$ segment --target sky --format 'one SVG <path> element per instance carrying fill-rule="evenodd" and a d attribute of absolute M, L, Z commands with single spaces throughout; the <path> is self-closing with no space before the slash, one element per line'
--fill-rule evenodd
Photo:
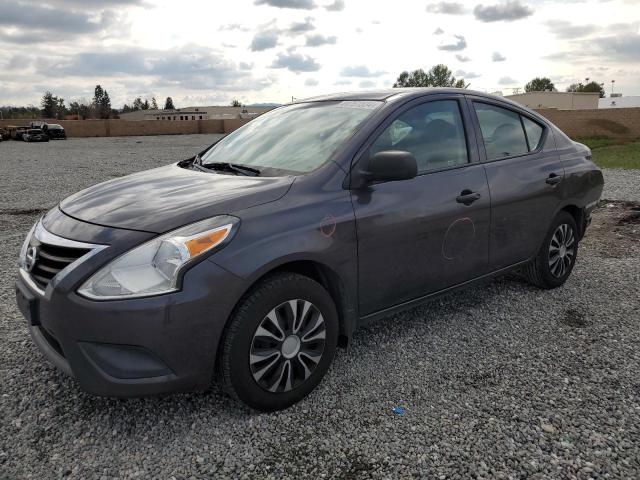
<path fill-rule="evenodd" d="M 118 108 L 138 97 L 156 97 L 161 107 L 169 95 L 177 107 L 226 104 L 235 98 L 244 103 L 283 103 L 299 98 L 341 91 L 391 87 L 400 72 L 444 63 L 475 90 L 508 94 L 536 76 L 549 76 L 559 90 L 588 78 L 605 84 L 607 96 L 615 79 L 614 90 L 625 95 L 640 95 L 640 0 L 581 1 L 511 0 L 441 1 L 410 0 L 382 1 L 367 0 L 57 0 L 0 0 L 0 105 L 38 105 L 46 89 L 68 101 L 92 99 L 94 86 L 99 83 L 109 92 L 113 106 Z"/>

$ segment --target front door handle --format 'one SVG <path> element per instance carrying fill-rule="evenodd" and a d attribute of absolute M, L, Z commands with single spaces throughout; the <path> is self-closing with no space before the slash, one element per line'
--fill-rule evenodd
<path fill-rule="evenodd" d="M 550 185 L 555 185 L 561 182 L 562 181 L 562 177 L 554 173 L 551 173 L 546 180 L 546 183 Z"/>
<path fill-rule="evenodd" d="M 481 194 L 477 192 L 473 192 L 465 188 L 460 195 L 456 197 L 456 201 L 465 205 L 470 205 L 477 200 L 481 198 Z"/>

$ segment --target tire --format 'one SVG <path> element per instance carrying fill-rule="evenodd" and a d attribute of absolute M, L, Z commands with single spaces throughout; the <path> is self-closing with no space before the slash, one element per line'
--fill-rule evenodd
<path fill-rule="evenodd" d="M 534 285 L 544 289 L 551 289 L 559 287 L 564 284 L 569 277 L 574 267 L 578 252 L 578 245 L 579 231 L 575 219 L 567 212 L 561 211 L 554 219 L 549 230 L 537 255 L 524 269 L 524 274 L 528 281 Z"/>
<path fill-rule="evenodd" d="M 332 361 L 337 345 L 339 325 L 336 307 L 330 295 L 319 283 L 307 277 L 292 273 L 280 273 L 266 278 L 249 291 L 241 300 L 226 328 L 222 343 L 219 364 L 223 388 L 229 394 L 253 409 L 266 412 L 287 408 L 304 398 L 320 383 Z"/>

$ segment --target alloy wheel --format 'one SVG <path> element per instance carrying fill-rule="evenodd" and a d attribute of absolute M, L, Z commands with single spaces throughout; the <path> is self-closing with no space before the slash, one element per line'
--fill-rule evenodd
<path fill-rule="evenodd" d="M 562 278 L 570 268 L 575 256 L 575 237 L 572 226 L 566 224 L 561 224 L 556 229 L 550 241 L 548 259 L 549 269 L 552 275 L 557 278 Z"/>
<path fill-rule="evenodd" d="M 275 393 L 287 392 L 299 386 L 309 378 L 321 360 L 325 345 L 326 327 L 322 314 L 314 304 L 306 300 L 296 299 L 284 302 L 271 310 L 260 323 L 253 336 L 249 358 L 250 369 L 254 379 L 263 389 Z"/>

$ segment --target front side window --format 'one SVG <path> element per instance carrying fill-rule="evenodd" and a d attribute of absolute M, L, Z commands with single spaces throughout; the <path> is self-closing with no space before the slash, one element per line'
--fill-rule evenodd
<path fill-rule="evenodd" d="M 276 109 L 255 118 L 242 127 L 229 134 L 202 156 L 203 164 L 223 162 L 245 165 L 266 171 L 265 175 L 293 173 L 297 174 L 309 172 L 326 163 L 342 143 L 349 138 L 382 103 L 377 101 L 328 101 L 293 104 Z"/>
<path fill-rule="evenodd" d="M 392 122 L 376 140 L 370 148 L 370 155 L 387 150 L 398 150 L 410 152 L 416 158 L 419 173 L 448 168 L 468 163 L 468 155 L 464 128 L 458 102 L 454 100 L 438 100 L 416 106 L 405 112 Z"/>
<path fill-rule="evenodd" d="M 489 160 L 525 154 L 529 151 L 524 131 L 519 114 L 510 110 L 492 105 L 473 102 L 480 126 L 484 142 L 487 158 Z"/>

